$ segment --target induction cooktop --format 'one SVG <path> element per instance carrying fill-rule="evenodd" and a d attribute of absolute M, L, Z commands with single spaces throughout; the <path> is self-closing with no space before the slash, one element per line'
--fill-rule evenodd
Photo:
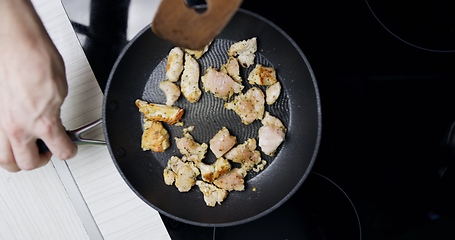
<path fill-rule="evenodd" d="M 423 239 L 455 239 L 451 226 L 455 223 L 453 198 L 455 145 L 454 135 L 455 107 L 455 88 L 454 15 L 449 1 L 389 1 L 369 0 L 347 1 L 305 1 L 297 3 L 292 1 L 244 0 L 241 7 L 261 15 L 276 24 L 295 41 L 307 58 L 314 72 L 320 93 L 322 113 L 322 137 L 319 152 L 311 175 L 298 192 L 279 209 L 251 223 L 227 228 L 205 228 L 179 223 L 162 216 L 173 239 L 252 239 L 269 236 L 279 239 L 303 239 L 340 239 L 336 233 L 348 237 L 342 239 L 415 239 L 416 235 Z M 128 42 L 127 31 L 135 21 L 133 4 L 149 0 L 88 1 L 80 1 L 88 11 L 78 11 L 91 21 L 87 24 L 81 24 L 76 13 L 81 7 L 66 8 L 102 90 L 118 54 Z M 67 7 L 75 1 L 63 1 Z"/>

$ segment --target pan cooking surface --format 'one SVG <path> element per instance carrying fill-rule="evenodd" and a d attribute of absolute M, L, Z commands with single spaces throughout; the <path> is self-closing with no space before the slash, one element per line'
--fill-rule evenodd
<path fill-rule="evenodd" d="M 245 191 L 239 192 L 230 192 L 222 204 L 214 207 L 207 207 L 203 199 L 203 195 L 195 185 L 190 192 L 182 193 L 174 186 L 164 184 L 163 171 L 170 156 L 182 156 L 175 146 L 174 137 L 182 137 L 183 128 L 194 125 L 195 127 L 191 134 L 198 143 L 207 143 L 224 126 L 228 128 L 231 134 L 236 136 L 239 145 L 249 138 L 257 138 L 261 123 L 257 120 L 249 125 L 244 125 L 234 111 L 224 108 L 225 101 L 215 97 L 210 93 L 203 92 L 200 101 L 190 104 L 183 96 L 174 104 L 186 110 L 183 117 L 184 126 L 165 125 L 171 136 L 171 147 L 162 153 L 141 150 L 142 116 L 135 104 L 136 98 L 156 103 L 165 103 L 165 95 L 159 88 L 159 82 L 164 80 L 165 68 L 168 54 L 173 45 L 153 34 L 147 25 L 125 48 L 115 63 L 106 86 L 103 107 L 104 132 L 109 151 L 118 170 L 129 186 L 143 201 L 163 214 L 178 221 L 201 226 L 231 226 L 251 221 L 271 212 L 282 204 L 294 194 L 309 174 L 316 158 L 320 140 L 321 128 L 321 116 L 319 95 L 314 75 L 306 58 L 294 42 L 282 31 L 266 19 L 240 8 L 229 23 L 212 43 L 209 50 L 199 59 L 201 76 L 209 66 L 218 68 L 228 60 L 227 49 L 235 42 L 256 37 L 258 46 L 255 62 L 274 67 L 282 87 L 281 94 L 276 103 L 265 108 L 281 120 L 287 129 L 286 137 L 274 157 L 261 155 L 268 163 L 260 173 L 249 172 L 246 178 Z M 241 75 L 243 79 L 244 92 L 251 87 L 245 80 L 255 65 L 245 69 L 241 68 Z M 203 162 L 212 163 L 215 159 L 209 148 Z"/>
<path fill-rule="evenodd" d="M 226 109 L 224 105 L 227 101 L 214 97 L 212 93 L 208 92 L 203 92 L 200 101 L 193 103 L 189 103 L 182 95 L 174 105 L 184 109 L 185 113 L 182 119 L 184 126 L 166 125 L 170 135 L 171 147 L 163 153 L 158 153 L 150 152 L 156 160 L 160 162 L 164 168 L 171 156 L 181 156 L 174 142 L 174 137 L 183 137 L 182 128 L 194 125 L 195 129 L 191 133 L 197 142 L 209 144 L 210 139 L 224 126 L 228 128 L 231 134 L 237 137 L 237 143 L 241 144 L 249 138 L 256 138 L 258 141 L 258 130 L 262 125 L 259 119 L 250 124 L 246 125 L 241 122 L 240 118 L 234 111 Z M 208 67 L 214 67 L 218 69 L 228 61 L 228 49 L 235 41 L 224 39 L 215 39 L 212 43 L 209 50 L 198 60 L 202 77 Z M 165 73 L 167 58 L 164 58 L 152 72 L 143 92 L 142 99 L 151 102 L 164 104 L 166 100 L 164 93 L 159 88 L 159 84 L 165 77 Z M 290 114 L 286 111 L 288 108 L 288 98 L 285 89 L 282 89 L 281 95 L 275 104 L 270 106 L 266 105 L 266 111 L 279 118 L 287 128 Z M 246 79 L 248 75 L 254 67 L 254 64 L 248 68 L 241 67 L 241 74 L 245 88 L 242 90 L 245 92 L 252 87 Z M 274 66 L 260 53 L 256 53 L 256 62 L 268 67 L 275 67 L 278 79 L 280 82 L 279 70 Z M 206 157 L 203 161 L 206 163 L 213 163 L 216 159 L 215 155 L 208 149 Z M 261 156 L 268 164 L 272 163 L 275 158 L 279 158 L 279 148 L 275 157 L 271 157 L 264 154 Z M 255 175 L 255 171 L 249 171 L 246 180 Z M 260 43 L 261 39 L 258 39 L 258 49 L 260 49 Z M 201 82 L 199 88 L 203 91 Z M 263 92 L 265 93 L 265 87 L 262 87 Z M 251 187 L 246 184 L 246 188 Z"/>

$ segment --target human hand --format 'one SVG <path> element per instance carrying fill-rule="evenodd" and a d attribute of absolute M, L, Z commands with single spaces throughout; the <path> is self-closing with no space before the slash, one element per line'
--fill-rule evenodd
<path fill-rule="evenodd" d="M 29 0 L 0 0 L 0 166 L 9 171 L 31 170 L 47 164 L 52 154 L 61 159 L 67 160 L 76 154 L 77 148 L 68 136 L 60 118 L 60 108 L 68 92 L 68 86 L 66 80 L 64 61 L 51 40 Z M 37 139 L 43 139 L 50 151 L 40 154 L 36 143 Z"/>

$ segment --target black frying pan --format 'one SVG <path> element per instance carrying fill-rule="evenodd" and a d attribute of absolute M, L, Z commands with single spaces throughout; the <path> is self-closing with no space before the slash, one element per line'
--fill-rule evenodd
<path fill-rule="evenodd" d="M 246 178 L 245 192 L 231 192 L 222 204 L 214 207 L 207 207 L 203 199 L 203 195 L 195 185 L 189 193 L 180 193 L 175 186 L 164 185 L 163 172 L 169 158 L 174 155 L 181 156 L 175 146 L 173 138 L 182 136 L 182 129 L 190 125 L 196 126 L 192 134 L 196 141 L 206 143 L 225 125 L 240 143 L 250 137 L 257 137 L 257 131 L 261 124 L 259 120 L 247 126 L 242 124 L 235 113 L 223 107 L 223 100 L 214 98 L 210 93 L 204 93 L 198 103 L 191 104 L 182 97 L 174 104 L 186 110 L 183 119 L 185 126 L 165 125 L 171 136 L 171 146 L 165 153 L 156 153 L 141 150 L 142 117 L 134 103 L 136 99 L 142 99 L 150 102 L 165 103 L 165 96 L 158 87 L 159 81 L 164 80 L 164 70 L 167 54 L 174 45 L 158 37 L 146 26 L 125 48 L 115 63 L 106 86 L 103 108 L 104 131 L 110 153 L 115 164 L 124 179 L 134 192 L 146 203 L 161 213 L 178 221 L 201 226 L 230 226 L 247 222 L 256 219 L 269 213 L 281 205 L 295 193 L 309 174 L 316 158 L 321 136 L 321 114 L 319 95 L 314 75 L 306 58 L 294 41 L 285 33 L 269 21 L 253 13 L 240 9 L 213 43 L 208 53 L 199 59 L 202 74 L 208 66 L 218 67 L 227 60 L 227 50 L 229 45 L 237 41 L 257 37 L 258 47 L 256 62 L 275 67 L 279 80 L 282 85 L 282 94 L 276 103 L 266 109 L 282 120 L 287 129 L 286 139 L 279 148 L 275 157 L 262 156 L 268 163 L 265 169 L 257 174 L 249 173 Z M 211 163 L 216 159 L 209 149 L 204 162 Z M 251 68 L 242 70 L 242 76 L 245 80 Z M 250 87 L 244 80 L 245 90 Z"/>

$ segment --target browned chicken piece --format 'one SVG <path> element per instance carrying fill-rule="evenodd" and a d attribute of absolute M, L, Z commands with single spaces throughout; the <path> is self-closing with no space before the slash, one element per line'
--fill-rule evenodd
<path fill-rule="evenodd" d="M 247 172 L 245 169 L 241 168 L 233 168 L 227 173 L 219 177 L 212 182 L 218 187 L 227 191 L 242 191 L 245 189 L 244 180 L 245 175 L 246 176 Z"/>
<path fill-rule="evenodd" d="M 165 122 L 169 124 L 175 124 L 180 121 L 183 115 L 184 110 L 178 107 L 174 106 L 169 106 L 161 104 L 151 103 L 138 99 L 135 102 L 135 103 L 141 113 L 143 113 L 145 118 L 152 121 L 160 121 Z"/>
<path fill-rule="evenodd" d="M 161 122 L 146 120 L 148 119 L 144 119 L 143 128 L 144 128 L 142 136 L 141 146 L 144 151 L 150 150 L 154 152 L 163 152 L 170 147 L 169 137 L 170 138 L 168 131 L 165 128 Z"/>
<path fill-rule="evenodd" d="M 278 98 L 281 92 L 281 85 L 277 79 L 276 72 L 273 67 L 266 67 L 260 64 L 256 64 L 255 68 L 251 71 L 248 77 L 249 84 L 254 84 L 262 86 L 266 86 L 266 103 L 271 106 Z"/>
<path fill-rule="evenodd" d="M 190 54 L 185 54 L 185 58 L 184 69 L 181 78 L 180 88 L 183 95 L 190 103 L 196 103 L 200 98 L 202 93 L 199 87 L 199 83 L 200 71 L 199 64 Z"/>
<path fill-rule="evenodd" d="M 220 98 L 224 100 L 228 100 L 233 94 L 239 93 L 243 90 L 244 86 L 234 80 L 226 73 L 219 71 L 213 67 L 209 67 L 201 78 L 203 84 L 203 88 L 205 92 L 211 92 L 216 97 Z"/>
<path fill-rule="evenodd" d="M 240 41 L 235 43 L 231 45 L 228 51 L 228 55 L 231 56 L 236 57 L 242 67 L 247 68 L 251 65 L 254 64 L 255 54 L 257 50 L 257 39 L 258 38 L 254 37 L 249 39 Z"/>
<path fill-rule="evenodd" d="M 241 164 L 242 168 L 248 171 L 254 168 L 254 166 L 260 163 L 261 163 L 261 155 L 259 151 L 257 149 L 257 143 L 255 138 L 249 138 L 242 144 L 240 144 L 233 148 L 228 152 L 225 154 L 225 158 L 226 158 L 234 162 L 239 163 Z"/>
<path fill-rule="evenodd" d="M 217 132 L 212 138 L 209 142 L 209 145 L 211 150 L 217 159 L 221 157 L 233 147 L 236 143 L 236 137 L 231 135 L 228 129 L 224 126 L 223 125 L 222 129 Z"/>
<path fill-rule="evenodd" d="M 165 74 L 166 80 L 168 80 L 172 82 L 176 82 L 178 81 L 183 70 L 184 60 L 184 53 L 182 49 L 178 47 L 174 47 L 169 51 L 167 62 Z"/>
<path fill-rule="evenodd" d="M 166 185 L 173 185 L 177 176 L 176 172 L 175 172 L 171 169 L 174 167 L 175 169 L 177 165 L 180 160 L 178 157 L 174 156 L 172 156 L 168 161 L 166 166 L 164 169 L 163 174 L 164 180 Z"/>
<path fill-rule="evenodd" d="M 264 114 L 265 108 L 265 98 L 264 94 L 260 88 L 256 87 L 251 87 L 246 93 L 235 96 L 233 100 L 224 104 L 225 108 L 232 110 L 237 113 L 237 114 L 241 119 L 242 123 L 246 125 L 251 124 L 253 121 L 262 119 Z"/>
<path fill-rule="evenodd" d="M 227 62 L 220 67 L 220 71 L 226 73 L 234 80 L 238 83 L 242 84 L 242 79 L 240 75 L 240 66 L 238 62 L 237 58 L 230 56 Z"/>
<path fill-rule="evenodd" d="M 197 163 L 201 161 L 205 158 L 206 151 L 207 153 L 208 145 L 205 143 L 200 143 L 196 142 L 192 136 L 188 131 L 184 131 L 184 136 L 180 138 L 176 137 L 174 138 L 176 143 L 176 145 L 181 154 L 185 156 L 184 160 L 189 161 L 196 163 Z"/>
<path fill-rule="evenodd" d="M 214 207 L 217 203 L 220 204 L 224 201 L 228 194 L 227 190 L 221 189 L 210 183 L 205 182 L 201 180 L 197 180 L 196 183 L 200 190 L 202 192 L 204 196 L 204 200 L 207 206 Z"/>
<path fill-rule="evenodd" d="M 274 68 L 272 67 L 266 67 L 260 64 L 256 64 L 255 68 L 252 70 L 248 76 L 248 81 L 251 85 L 256 84 L 262 86 L 269 86 L 277 82 L 276 72 Z"/>
<path fill-rule="evenodd" d="M 263 153 L 270 156 L 274 156 L 276 151 L 279 146 L 285 139 L 286 129 L 281 120 L 274 116 L 272 116 L 269 112 L 265 112 L 265 116 L 262 120 L 262 125 L 258 131 L 259 145 Z"/>
<path fill-rule="evenodd" d="M 184 162 L 179 158 L 173 155 L 168 161 L 167 165 L 163 172 L 164 179 L 166 184 L 169 185 L 175 184 L 180 192 L 187 192 L 195 185 L 197 176 L 200 175 L 199 169 L 191 162 Z"/>
<path fill-rule="evenodd" d="M 201 173 L 201 176 L 203 180 L 210 183 L 220 176 L 226 173 L 231 169 L 231 165 L 227 159 L 221 157 L 217 159 L 214 163 L 210 164 L 206 164 L 202 161 L 196 164 L 196 165 L 199 169 Z"/>
<path fill-rule="evenodd" d="M 166 81 L 161 81 L 159 87 L 162 90 L 166 97 L 166 103 L 164 103 L 168 106 L 172 106 L 179 98 L 181 94 L 180 87 L 175 83 L 168 80 L 164 80 Z"/>

